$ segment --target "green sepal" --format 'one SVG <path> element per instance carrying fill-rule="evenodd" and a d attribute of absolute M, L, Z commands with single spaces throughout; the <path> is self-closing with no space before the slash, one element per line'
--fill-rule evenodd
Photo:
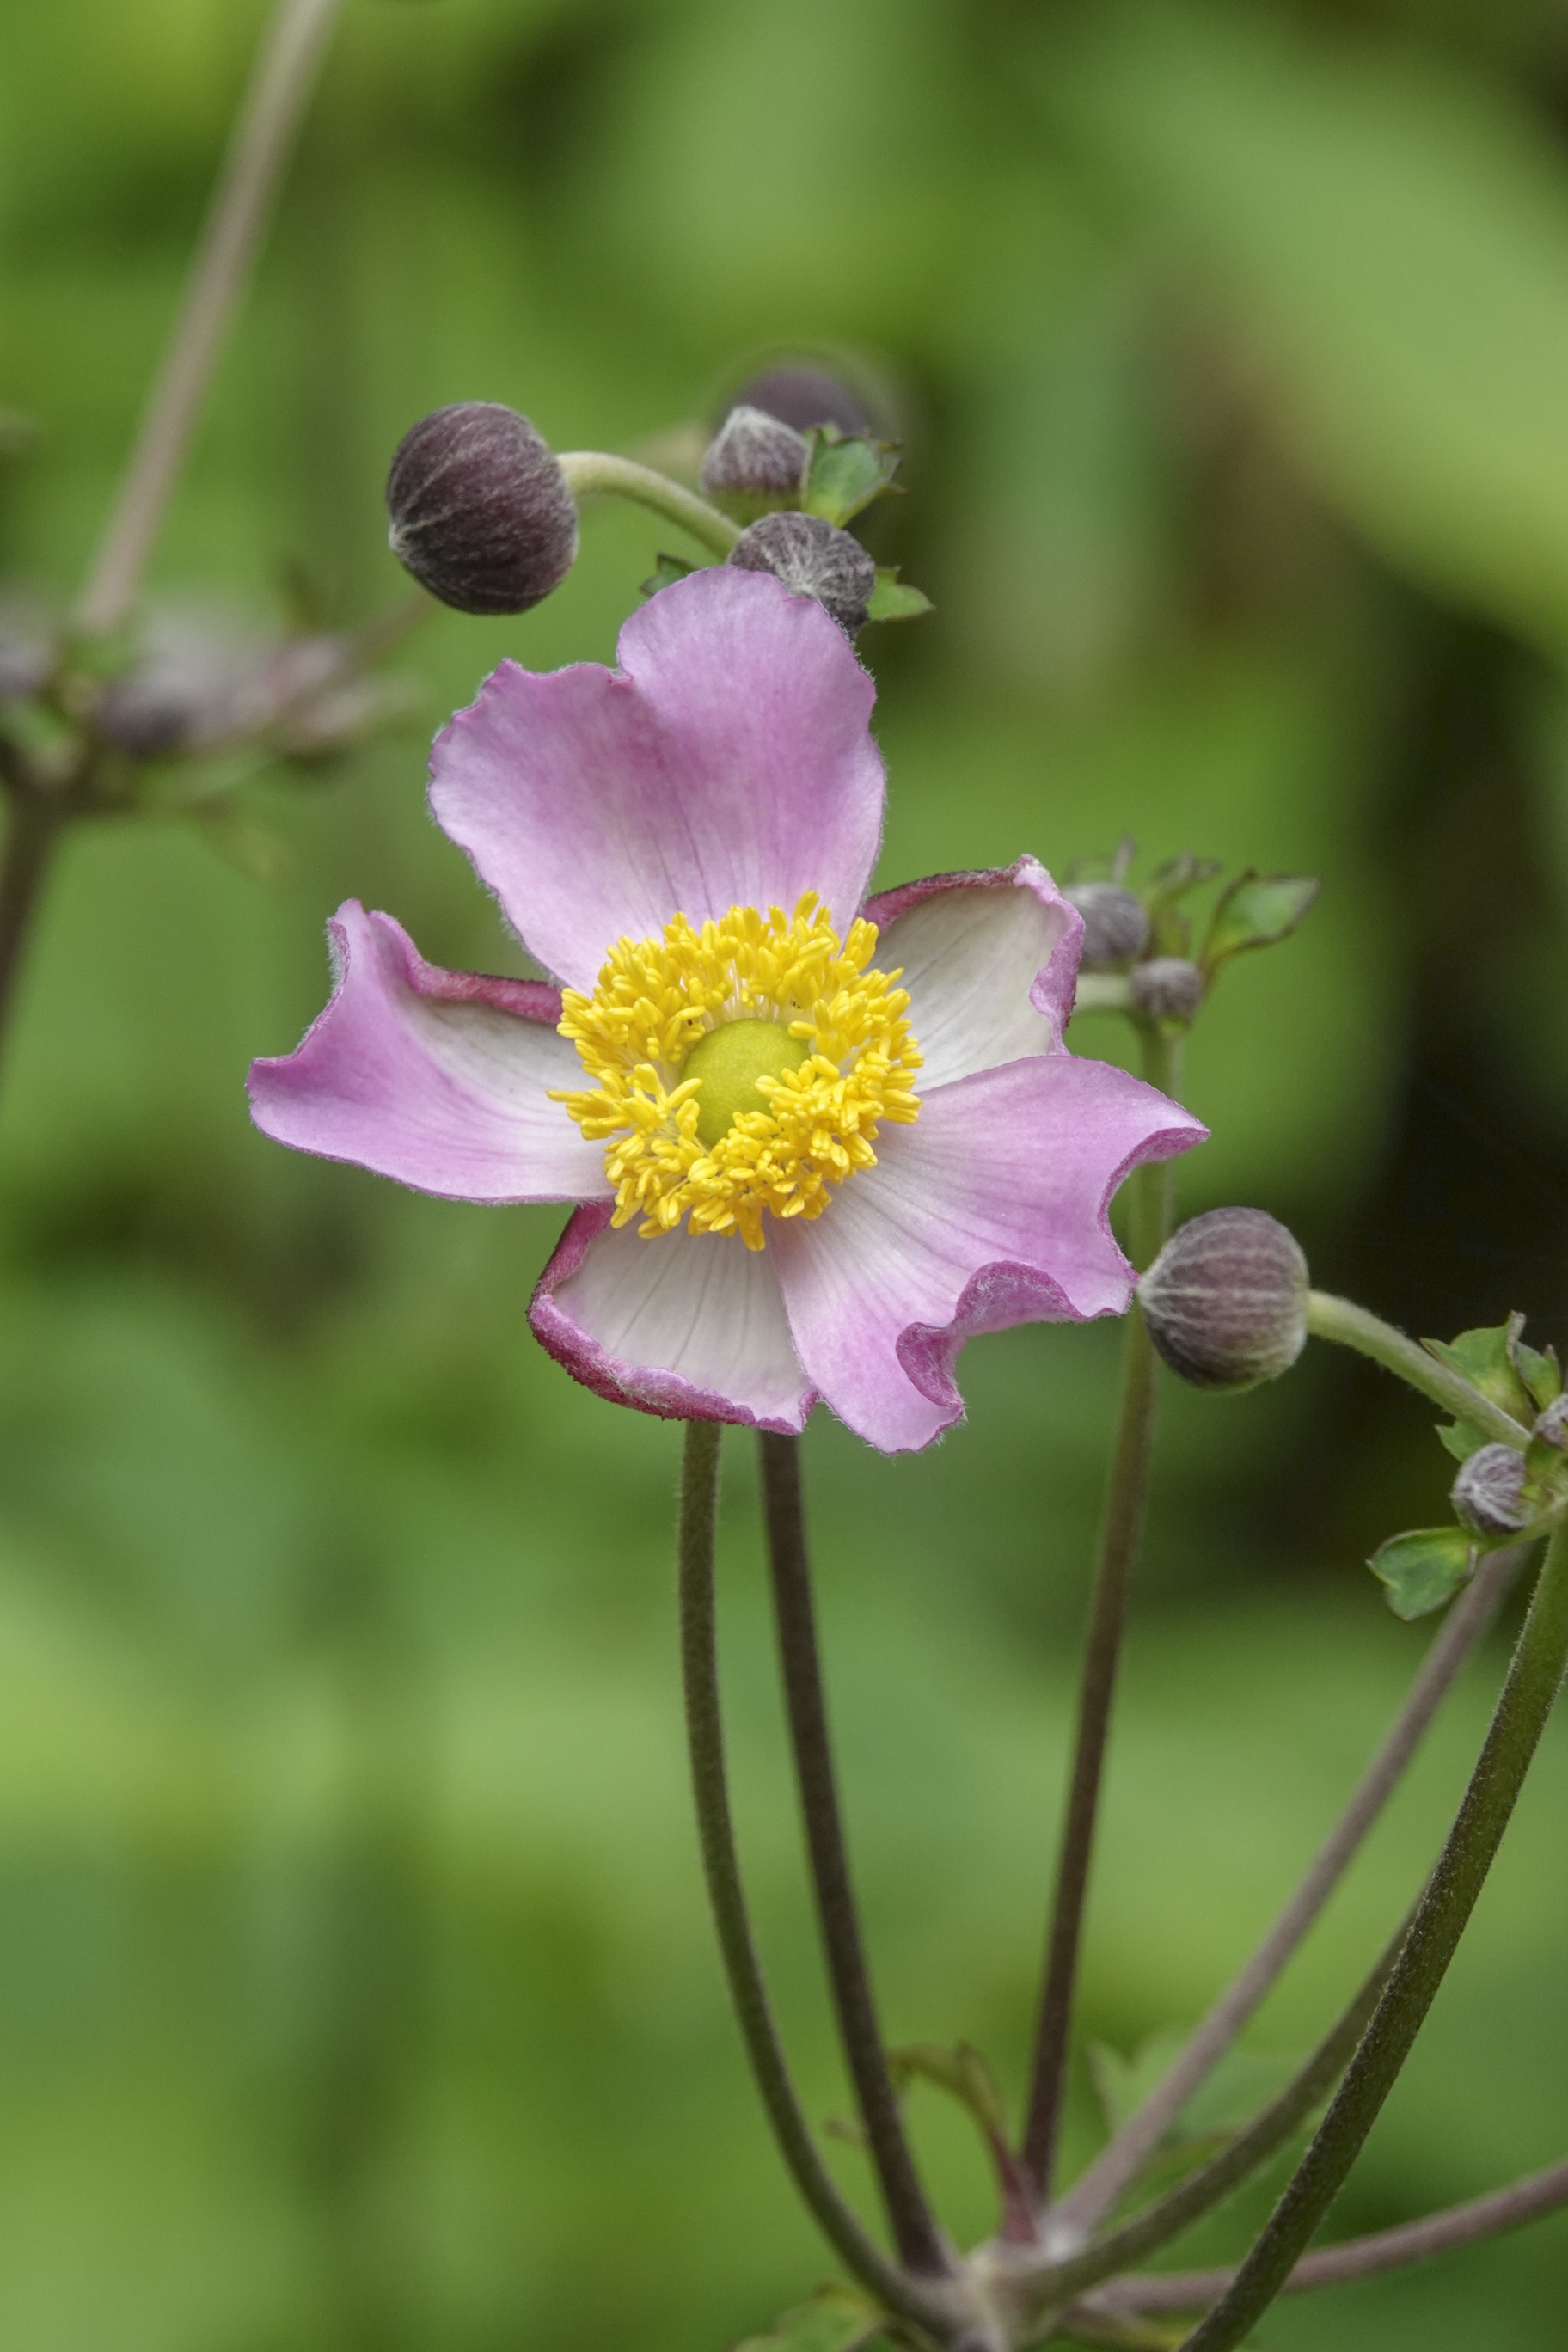
<path fill-rule="evenodd" d="M 1192 942 L 1192 926 L 1187 917 L 1175 906 L 1167 906 L 1152 918 L 1147 954 L 1152 957 L 1173 957 L 1188 960 Z"/>
<path fill-rule="evenodd" d="M 1472 1424 L 1460 1421 L 1437 1425 L 1436 1433 L 1445 1449 L 1458 1461 L 1462 1463 L 1483 1445 L 1490 1442 L 1484 1433 L 1476 1429 Z"/>
<path fill-rule="evenodd" d="M 875 586 L 868 602 L 867 613 L 868 621 L 897 621 L 919 616 L 934 609 L 930 599 L 916 587 L 899 582 L 897 566 L 878 568 Z"/>
<path fill-rule="evenodd" d="M 874 499 L 888 493 L 899 463 L 899 449 L 893 445 L 858 436 L 845 436 L 831 424 L 816 428 L 806 436 L 809 446 L 804 478 L 803 509 L 841 529 Z"/>
<path fill-rule="evenodd" d="M 969 2110 L 987 2136 L 1005 2142 L 1008 2127 L 1005 2105 L 999 2084 L 987 2062 L 972 2045 L 963 2042 L 952 2047 L 921 2042 L 887 2052 L 889 2067 L 896 2088 L 902 2091 L 911 2080 L 921 2079 L 945 2090 Z"/>
<path fill-rule="evenodd" d="M 734 2347 L 734 2352 L 854 2352 L 877 2341 L 888 2325 L 887 2315 L 855 2290 L 837 2284 L 823 2286 L 807 2301 L 783 2313 L 765 2335 L 751 2337 Z"/>
<path fill-rule="evenodd" d="M 1521 1337 L 1526 1318 L 1518 1311 L 1508 1319 L 1507 1352 L 1520 1379 L 1538 1409 L 1544 1410 L 1562 1391 L 1562 1372 L 1555 1349 L 1549 1344 L 1543 1352 L 1525 1346 Z"/>
<path fill-rule="evenodd" d="M 1468 1383 L 1526 1428 L 1532 1423 L 1537 1411 L 1513 1358 L 1523 1317 L 1518 1316 L 1497 1327 L 1480 1327 L 1459 1334 L 1449 1343 L 1426 1338 L 1420 1344 L 1439 1361 L 1459 1373 Z"/>
<path fill-rule="evenodd" d="M 1384 1585 L 1388 1604 L 1395 1615 L 1407 1622 L 1443 1606 L 1473 1573 L 1479 1549 L 1473 1537 L 1461 1528 L 1451 1527 L 1412 1531 L 1389 1538 L 1367 1562 Z"/>
<path fill-rule="evenodd" d="M 1262 877 L 1249 868 L 1226 888 L 1215 906 L 1199 961 L 1206 975 L 1211 975 L 1224 961 L 1242 951 L 1278 943 L 1292 934 L 1320 893 L 1321 882 L 1311 877 L 1290 876 Z"/>
<path fill-rule="evenodd" d="M 1145 898 L 1152 920 L 1188 892 L 1223 872 L 1223 862 L 1184 852 L 1164 861 L 1151 877 Z M 1122 878 L 1113 874 L 1112 879 Z"/>
<path fill-rule="evenodd" d="M 653 573 L 640 584 L 639 593 L 646 598 L 650 597 L 662 589 L 689 575 L 700 567 L 692 562 L 660 551 Z"/>

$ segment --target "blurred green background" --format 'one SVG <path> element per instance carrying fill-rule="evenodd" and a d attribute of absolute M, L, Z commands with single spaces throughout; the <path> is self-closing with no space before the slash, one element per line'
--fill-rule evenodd
<path fill-rule="evenodd" d="M 874 357 L 904 423 L 908 499 L 877 510 L 873 541 L 936 599 L 933 620 L 866 635 L 892 785 L 884 878 L 1036 853 L 1058 868 L 1118 841 L 1323 875 L 1322 901 L 1296 941 L 1228 971 L 1190 1049 L 1188 1097 L 1215 1138 L 1182 1171 L 1184 1207 L 1253 1201 L 1293 1224 L 1319 1278 L 1426 1332 L 1527 1309 L 1561 1339 L 1568 1216 L 1568 32 L 1556 0 L 1342 0 L 1222 8 L 1016 5 L 1016 0 L 353 0 L 159 553 L 150 597 L 274 619 L 289 576 L 352 622 L 398 598 L 378 503 L 388 453 L 416 415 L 460 396 L 520 405 L 558 446 L 641 449 L 706 412 L 758 349 L 838 341 Z M 717 2352 L 832 2268 L 790 2197 L 749 2093 L 709 1939 L 685 1807 L 668 1552 L 677 1433 L 579 1391 L 531 1344 L 523 1315 L 555 1216 L 447 1206 L 264 1144 L 246 1120 L 247 1060 L 289 1048 L 323 996 L 322 919 L 347 894 L 394 910 L 439 961 L 510 969 L 495 912 L 423 811 L 423 738 L 498 659 L 606 658 L 662 532 L 627 510 L 595 513 L 567 584 L 521 622 L 437 616 L 402 650 L 425 719 L 311 782 L 277 775 L 255 796 L 283 869 L 263 884 L 184 830 L 104 824 L 72 840 L 23 983 L 0 1114 L 0 2340 L 36 2352 Z M 1171 1392 L 1092 1912 L 1084 2032 L 1121 2051 L 1199 2010 L 1266 1923 L 1346 1793 L 1422 1649 L 1357 1564 L 1387 1532 L 1439 1516 L 1449 1465 L 1394 1384 L 1315 1353 L 1279 1388 L 1233 1402 Z M 849 1811 L 891 2037 L 976 2041 L 1015 2085 L 1023 2062 L 1118 1341 L 1097 1327 L 986 1339 L 965 1360 L 971 1422 L 929 1457 L 884 1463 L 819 1418 L 806 1447 Z M 0 479 L 5 579 L 66 598 L 81 573 L 163 337 L 262 11 L 252 0 L 58 0 L 0 13 L 0 404 L 35 429 Z M 1554 2159 L 1565 2147 L 1568 1745 L 1557 1726 L 1431 2027 L 1334 2221 L 1373 2228 Z M 813 2113 L 842 2112 L 772 1692 L 750 1450 L 729 1440 L 723 1581 L 738 1784 L 761 1927 Z M 1534 2352 L 1561 2333 L 1568 2220 L 1399 2279 L 1278 2308 L 1270 2345 Z M 1411 1895 L 1461 1784 L 1501 1657 L 1494 1643 L 1248 2047 L 1304 2047 Z M 993 2221 L 968 2125 L 917 2091 L 914 2123 L 956 2229 Z M 1233 2252 L 1265 2190 L 1180 2250 L 1184 2262 Z M 1079 2158 L 1098 2129 L 1084 2071 L 1071 2117 Z M 1079 1051 L 1121 1050 L 1104 1016 L 1074 1032 Z"/>

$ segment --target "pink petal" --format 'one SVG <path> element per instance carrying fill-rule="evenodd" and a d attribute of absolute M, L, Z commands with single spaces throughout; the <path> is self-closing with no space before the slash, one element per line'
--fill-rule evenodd
<path fill-rule="evenodd" d="M 589 990 L 616 939 L 655 937 L 678 911 L 698 925 L 738 904 L 792 910 L 803 892 L 816 890 L 842 929 L 858 909 L 878 849 L 884 789 L 881 761 L 868 730 L 875 690 L 842 632 L 816 603 L 790 595 L 772 575 L 710 566 L 661 591 L 628 620 L 618 639 L 619 671 L 584 664 L 541 676 L 504 662 L 435 743 L 431 804 L 439 824 L 467 852 L 529 948 L 569 985 Z"/>
<path fill-rule="evenodd" d="M 920 1448 L 963 1415 L 952 1368 L 966 1338 L 1025 1320 L 1078 1319 L 1126 1310 L 1134 1276 L 1110 1232 L 1105 1211 L 1117 1186 L 1135 1165 L 1187 1149 L 1206 1132 L 1185 1110 L 1120 1070 L 1065 1053 L 1033 1055 L 963 1079 L 925 1097 L 916 1124 L 880 1132 L 878 1167 L 847 1180 L 818 1221 L 779 1225 L 773 1245 L 797 1352 L 828 1404 L 854 1432 L 888 1453 Z"/>
<path fill-rule="evenodd" d="M 816 1399 L 795 1355 L 771 1255 L 748 1250 L 732 1237 L 692 1236 L 683 1231 L 652 1240 L 641 1239 L 633 1225 L 611 1230 L 609 1208 L 595 1204 L 574 1215 L 535 1294 L 529 1319 L 541 1342 L 577 1380 L 601 1396 L 662 1417 L 717 1420 L 797 1433 Z"/>
<path fill-rule="evenodd" d="M 582 1084 L 576 1050 L 555 1032 L 561 1006 L 557 992 L 541 983 L 443 971 L 424 962 L 397 922 L 350 900 L 328 927 L 335 975 L 332 996 L 294 1055 L 254 1062 L 248 1085 L 255 1121 L 272 1139 L 322 1157 L 353 1161 L 425 1192 L 479 1202 L 582 1200 L 607 1195 L 602 1145 L 588 1142 L 547 1089 Z"/>
<path fill-rule="evenodd" d="M 872 898 L 863 911 L 882 931 L 873 961 L 883 971 L 900 967 L 910 1001 L 909 1022 L 924 1058 L 916 1084 L 921 1096 L 978 1070 L 1060 1047 L 1062 1027 L 1072 1007 L 1083 920 L 1037 860 L 1024 856 L 1009 868 L 949 874 L 910 884 Z"/>

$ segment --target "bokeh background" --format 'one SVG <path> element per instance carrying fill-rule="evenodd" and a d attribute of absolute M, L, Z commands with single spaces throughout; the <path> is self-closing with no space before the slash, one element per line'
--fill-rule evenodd
<path fill-rule="evenodd" d="M 706 415 L 760 351 L 843 344 L 879 368 L 906 434 L 908 499 L 877 511 L 872 537 L 937 603 L 933 619 L 866 635 L 892 787 L 884 878 L 1036 852 L 1058 869 L 1118 842 L 1323 876 L 1322 901 L 1295 941 L 1228 970 L 1190 1046 L 1188 1096 L 1215 1137 L 1182 1171 L 1184 1207 L 1255 1202 L 1292 1223 L 1322 1281 L 1440 1335 L 1521 1307 L 1563 1339 L 1568 1208 L 1568 35 L 1555 0 L 1258 0 L 1237 10 L 951 0 L 353 0 L 157 558 L 152 600 L 275 623 L 288 593 L 357 622 L 405 593 L 384 544 L 379 481 L 401 432 L 447 399 L 512 402 L 560 446 L 645 450 Z M 606 509 L 558 595 L 515 623 L 437 615 L 398 651 L 423 716 L 328 772 L 263 777 L 226 857 L 193 830 L 105 824 L 70 843 L 18 1000 L 0 1122 L 0 2339 L 35 2352 L 718 2352 L 829 2273 L 753 2109 L 710 1945 L 684 1801 L 668 1533 L 678 1435 L 579 1391 L 531 1343 L 523 1316 L 556 1219 L 436 1203 L 263 1143 L 246 1120 L 246 1062 L 289 1047 L 322 1000 L 322 919 L 347 894 L 394 909 L 441 961 L 514 969 L 492 908 L 423 812 L 424 741 L 495 660 L 605 657 L 668 530 Z M 1427 1638 L 1392 1621 L 1360 1561 L 1386 1533 L 1440 1516 L 1448 1469 L 1419 1406 L 1378 1376 L 1312 1353 L 1286 1383 L 1238 1402 L 1170 1393 L 1087 1954 L 1085 2038 L 1123 2053 L 1198 2011 L 1260 1931 L 1352 1782 Z M 973 2039 L 1016 2085 L 1023 2061 L 1118 1342 L 1098 1327 L 986 1339 L 965 1360 L 971 1421 L 928 1457 L 884 1463 L 821 1418 L 806 1445 L 848 1807 L 892 2038 Z M 0 476 L 0 569 L 60 599 L 81 574 L 170 315 L 261 13 L 255 0 L 58 0 L 0 12 L 0 404 L 18 419 Z M 1376 2227 L 1557 2158 L 1565 2147 L 1568 1743 L 1556 1727 L 1434 2021 L 1333 2222 Z M 749 1449 L 729 1441 L 722 1597 L 745 1850 L 777 1992 L 815 2114 L 842 2112 L 773 1697 Z M 1396 2280 L 1278 2308 L 1270 2345 L 1536 2352 L 1562 2329 L 1568 2221 Z M 1502 1655 L 1494 1643 L 1248 2046 L 1254 2085 L 1310 2041 L 1411 1895 L 1461 1784 Z M 993 2219 L 968 2123 L 917 2091 L 914 2126 L 957 2228 Z M 1264 2189 L 1179 2253 L 1233 2252 Z M 1087 2064 L 1073 2086 L 1077 2153 L 1099 2129 Z M 1074 1032 L 1080 1051 L 1120 1050 L 1105 1016 Z"/>

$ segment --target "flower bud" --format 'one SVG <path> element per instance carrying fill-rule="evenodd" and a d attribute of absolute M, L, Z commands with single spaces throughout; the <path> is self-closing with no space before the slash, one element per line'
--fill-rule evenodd
<path fill-rule="evenodd" d="M 468 401 L 443 408 L 425 417 L 405 436 L 394 457 L 386 488 L 390 548 L 406 569 L 434 595 L 450 606 L 473 614 L 521 613 L 538 604 L 558 585 L 575 559 L 579 536 L 575 504 L 554 455 L 527 418 L 499 404 Z"/>
<path fill-rule="evenodd" d="M 1158 957 L 1134 967 L 1129 977 L 1129 992 L 1134 1010 L 1157 1019 L 1190 1019 L 1202 1002 L 1205 990 L 1205 977 L 1197 965 L 1182 957 Z"/>
<path fill-rule="evenodd" d="M 1568 1449 L 1568 1391 L 1551 1402 L 1542 1412 L 1534 1423 L 1532 1433 L 1535 1438 L 1560 1450 Z"/>
<path fill-rule="evenodd" d="M 821 518 L 790 510 L 765 515 L 745 530 L 726 560 L 732 566 L 773 572 L 792 593 L 810 596 L 819 601 L 851 636 L 867 622 L 868 600 L 876 585 L 875 560 L 850 533 L 836 528 Z"/>
<path fill-rule="evenodd" d="M 1450 1493 L 1455 1513 L 1464 1525 L 1483 1535 L 1507 1535 L 1527 1526 L 1532 1513 L 1523 1496 L 1528 1474 L 1524 1457 L 1507 1444 L 1498 1443 L 1482 1445 L 1462 1464 Z"/>
<path fill-rule="evenodd" d="M 1288 1229 L 1263 1211 L 1228 1206 L 1201 1215 L 1179 1228 L 1139 1282 L 1138 1295 L 1153 1344 L 1167 1365 L 1182 1378 L 1199 1387 L 1238 1391 L 1277 1377 L 1296 1362 L 1307 1338 L 1308 1269 L 1302 1251 Z"/>
<path fill-rule="evenodd" d="M 702 459 L 699 478 L 700 488 L 708 495 L 785 499 L 799 496 L 808 449 L 804 437 L 789 425 L 753 406 L 733 406 Z"/>
<path fill-rule="evenodd" d="M 761 372 L 734 394 L 734 402 L 759 410 L 804 434 L 814 427 L 831 425 L 848 436 L 865 436 L 872 430 L 872 421 L 863 402 L 847 385 L 826 369 L 811 362 L 784 363 Z"/>
<path fill-rule="evenodd" d="M 1079 910 L 1084 925 L 1080 963 L 1086 971 L 1104 970 L 1131 961 L 1141 953 L 1147 943 L 1150 923 L 1142 899 L 1117 882 L 1093 881 L 1068 887 L 1063 895 Z"/>

